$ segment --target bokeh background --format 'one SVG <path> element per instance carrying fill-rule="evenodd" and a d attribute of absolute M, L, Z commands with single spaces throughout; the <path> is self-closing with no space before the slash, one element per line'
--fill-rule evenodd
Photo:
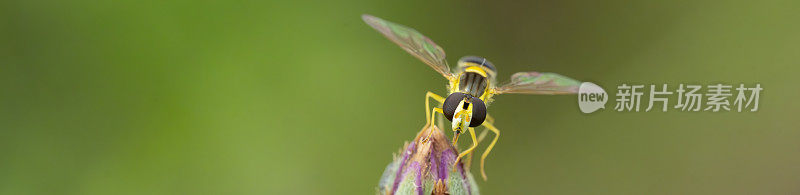
<path fill-rule="evenodd" d="M 599 84 L 612 93 L 619 84 L 762 84 L 759 112 L 619 112 L 604 110 L 591 114 L 579 113 L 575 96 L 503 95 L 489 108 L 503 134 L 487 162 L 488 182 L 478 181 L 483 194 L 800 194 L 800 125 L 798 121 L 798 56 L 800 52 L 800 2 L 792 0 L 738 1 L 685 0 L 655 1 L 417 1 L 132 1 L 80 0 L 70 1 L 4 0 L 0 4 L 0 194 L 373 194 L 383 169 L 404 141 L 410 140 L 424 124 L 423 96 L 428 89 L 443 95 L 445 80 L 363 23 L 359 15 L 367 13 L 416 28 L 444 48 L 452 65 L 462 55 L 486 56 L 498 66 L 500 80 L 506 80 L 513 72 L 534 70 L 559 73 Z"/>

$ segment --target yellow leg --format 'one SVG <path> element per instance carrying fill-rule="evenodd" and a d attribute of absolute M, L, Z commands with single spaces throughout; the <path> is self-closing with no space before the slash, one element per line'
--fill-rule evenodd
<path fill-rule="evenodd" d="M 432 119 L 430 111 L 431 111 L 430 106 L 429 100 L 432 98 L 441 104 L 444 102 L 444 98 L 432 92 L 428 91 L 426 94 L 425 102 L 426 120 L 426 126 L 427 126 L 434 123 L 433 119 Z"/>
<path fill-rule="evenodd" d="M 496 134 L 496 135 L 493 140 L 487 148 L 482 155 L 481 160 L 480 168 L 481 170 L 481 174 L 484 180 L 488 180 L 484 170 L 484 163 L 485 159 L 492 149 L 497 141 L 500 133 L 499 131 L 492 123 L 484 122 L 482 125 L 486 127 L 489 130 Z"/>
<path fill-rule="evenodd" d="M 482 143 L 485 138 L 488 134 L 489 131 L 488 128 L 484 128 L 483 130 L 478 137 L 478 143 Z M 465 163 L 465 167 L 470 168 L 471 166 L 471 162 L 473 154 L 474 153 L 470 153 L 467 157 L 467 161 Z M 494 121 L 494 118 L 487 114 L 486 122 L 492 123 L 493 125 Z"/>
<path fill-rule="evenodd" d="M 436 113 L 443 113 L 442 109 L 440 108 L 434 108 L 432 109 L 433 115 L 430 115 L 430 121 L 434 121 Z M 423 141 L 423 143 L 428 141 L 431 136 L 432 136 L 433 132 L 435 129 L 431 126 L 430 125 L 429 130 L 430 128 L 429 133 Z M 428 126 L 427 124 L 426 126 Z"/>
<path fill-rule="evenodd" d="M 478 137 L 478 142 L 481 143 L 485 138 L 488 134 L 489 131 L 488 128 L 485 128 Z M 485 123 L 487 122 L 491 124 L 494 124 L 494 118 L 490 115 L 488 113 L 485 122 Z"/>
<path fill-rule="evenodd" d="M 489 129 L 484 129 L 480 134 L 478 137 L 478 143 L 482 143 L 482 142 L 488 134 Z M 471 162 L 473 154 L 474 153 L 470 153 L 467 157 L 467 161 L 465 162 L 465 166 L 468 170 L 471 166 Z M 494 118 L 490 115 L 487 114 L 485 122 L 494 123 Z M 453 144 L 455 145 L 455 140 Z"/>
<path fill-rule="evenodd" d="M 482 132 L 478 136 L 478 142 L 479 144 L 482 143 L 482 142 L 488 134 L 489 130 L 484 128 Z M 466 166 L 468 170 L 471 166 L 471 162 L 473 154 L 474 153 L 471 153 L 467 155 L 467 161 L 463 162 L 465 163 L 465 168 Z M 455 140 L 454 143 L 455 145 Z"/>
<path fill-rule="evenodd" d="M 474 132 L 474 128 L 470 127 L 468 130 L 470 134 L 473 141 L 473 145 L 468 149 L 464 151 L 460 154 L 459 155 L 455 161 L 454 165 L 453 166 L 453 171 L 455 171 L 458 163 L 461 158 L 467 154 L 471 153 L 476 147 L 478 143 Z"/>

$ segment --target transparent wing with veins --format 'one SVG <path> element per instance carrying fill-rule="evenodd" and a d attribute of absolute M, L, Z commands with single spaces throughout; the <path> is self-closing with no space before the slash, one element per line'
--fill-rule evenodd
<path fill-rule="evenodd" d="M 495 89 L 495 93 L 500 94 L 514 94 L 512 93 L 521 94 L 573 94 L 578 92 L 581 82 L 571 78 L 554 73 L 524 72 L 519 72 L 512 75 L 510 82 Z"/>
<path fill-rule="evenodd" d="M 365 14 L 361 17 L 366 23 L 402 48 L 406 51 L 422 61 L 448 79 L 454 77 L 445 59 L 446 55 L 443 49 L 428 38 L 411 28 L 384 20 L 370 15 Z"/>

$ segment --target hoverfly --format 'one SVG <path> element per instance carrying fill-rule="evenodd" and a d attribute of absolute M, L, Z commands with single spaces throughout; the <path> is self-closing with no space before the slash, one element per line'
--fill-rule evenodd
<path fill-rule="evenodd" d="M 509 83 L 496 87 L 496 67 L 483 57 L 468 56 L 458 59 L 456 71 L 452 72 L 446 60 L 444 50 L 428 38 L 411 28 L 384 20 L 370 15 L 365 14 L 361 17 L 366 23 L 415 57 L 422 61 L 442 75 L 449 81 L 447 98 L 438 95 L 428 91 L 425 98 L 426 126 L 432 125 L 435 118 L 436 113 L 442 113 L 451 123 L 454 133 L 453 144 L 456 144 L 459 134 L 466 130 L 470 133 L 473 143 L 470 148 L 460 153 L 456 159 L 455 164 L 463 157 L 472 152 L 480 141 L 475 136 L 474 127 L 483 126 L 496 135 L 481 157 L 480 169 L 482 177 L 486 180 L 486 175 L 484 169 L 484 160 L 493 148 L 499 137 L 499 131 L 494 125 L 494 119 L 487 112 L 487 107 L 493 100 L 493 96 L 499 94 L 573 94 L 577 92 L 581 82 L 555 73 L 521 72 L 513 74 Z M 429 108 L 429 99 L 433 99 L 440 103 L 441 107 Z M 430 139 L 430 132 L 424 140 Z"/>

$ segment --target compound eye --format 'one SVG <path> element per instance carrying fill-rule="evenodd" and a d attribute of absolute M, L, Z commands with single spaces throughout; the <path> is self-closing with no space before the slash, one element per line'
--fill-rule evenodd
<path fill-rule="evenodd" d="M 486 117 L 486 106 L 484 102 L 480 99 L 476 97 L 471 97 L 471 101 L 473 105 L 472 116 L 471 122 L 469 126 L 472 127 L 476 127 L 482 124 L 484 121 Z"/>
<path fill-rule="evenodd" d="M 450 121 L 451 121 L 458 106 L 465 97 L 468 95 L 463 93 L 458 92 L 452 93 L 450 93 L 444 102 L 443 107 L 443 112 L 446 118 Z"/>

